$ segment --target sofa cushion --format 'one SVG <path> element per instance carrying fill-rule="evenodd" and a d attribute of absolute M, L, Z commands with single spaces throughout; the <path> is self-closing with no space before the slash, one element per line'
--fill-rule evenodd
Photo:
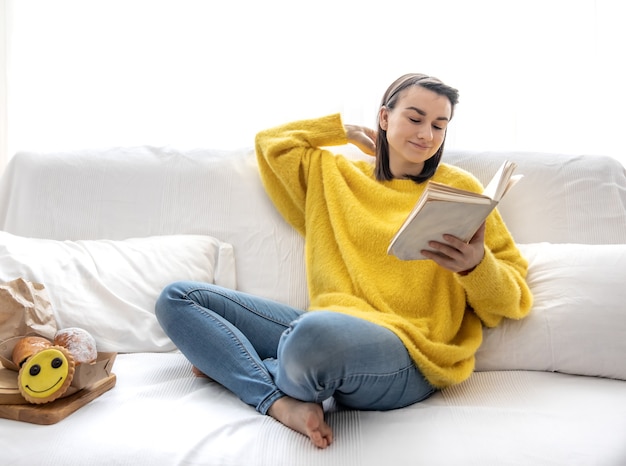
<path fill-rule="evenodd" d="M 498 327 L 485 330 L 483 343 L 477 354 L 476 370 L 532 370 L 551 371 L 590 376 L 599 376 L 626 380 L 626 364 L 624 358 L 626 354 L 626 253 L 626 244 L 600 245 L 535 243 L 518 245 L 529 261 L 528 283 L 534 295 L 534 304 L 530 314 L 520 321 L 506 320 Z"/>
<path fill-rule="evenodd" d="M 444 156 L 444 161 L 468 170 L 484 183 L 488 182 L 505 158 L 514 161 L 519 165 L 515 173 L 524 174 L 523 178 L 502 200 L 498 208 L 517 243 L 536 243 L 540 242 L 594 244 L 613 244 L 626 243 L 626 169 L 619 161 L 606 156 L 585 156 L 524 152 L 486 152 L 450 150 Z"/>
<path fill-rule="evenodd" d="M 21 237 L 0 231 L 0 281 L 7 282 L 20 277 L 30 281 L 42 283 L 48 292 L 59 328 L 80 327 L 90 332 L 96 340 L 99 351 L 133 352 L 173 350 L 174 346 L 161 329 L 154 314 L 154 304 L 164 286 L 176 280 L 195 280 L 213 282 L 232 288 L 236 288 L 233 252 L 231 246 L 212 237 L 199 235 L 180 235 L 158 236 L 120 240 L 97 240 L 61 241 Z"/>

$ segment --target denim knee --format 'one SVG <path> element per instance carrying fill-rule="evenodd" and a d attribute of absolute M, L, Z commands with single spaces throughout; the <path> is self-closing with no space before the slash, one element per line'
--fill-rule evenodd
<path fill-rule="evenodd" d="M 292 323 L 291 328 L 283 334 L 279 347 L 276 384 L 280 390 L 291 396 L 302 400 L 319 402 L 333 395 L 342 403 L 357 409 L 392 409 L 410 404 L 420 400 L 432 393 L 433 389 L 415 365 L 402 342 L 393 332 L 376 324 L 344 314 L 324 311 L 315 311 L 306 314 Z"/>
<path fill-rule="evenodd" d="M 358 324 L 373 327 L 378 326 L 354 317 L 331 311 L 314 311 L 305 313 L 299 318 L 291 323 L 290 327 L 283 335 L 280 346 L 280 352 L 281 364 L 294 360 L 304 362 L 309 367 L 316 367 L 320 365 L 328 366 L 329 360 L 339 362 L 343 356 L 349 357 L 358 357 L 365 345 L 377 345 L 376 336 L 367 333 L 363 334 Z M 392 333 L 382 328 L 377 328 L 377 332 L 383 332 L 385 337 Z"/>
<path fill-rule="evenodd" d="M 173 302 L 181 299 L 185 294 L 183 281 L 177 281 L 179 282 L 174 282 L 164 287 L 155 304 L 155 314 L 159 322 L 163 325 L 162 322 L 164 317 L 176 310 L 176 306 L 173 306 Z"/>
<path fill-rule="evenodd" d="M 305 314 L 293 322 L 288 330 L 284 332 L 279 345 L 279 359 L 282 365 L 288 372 L 299 371 L 303 366 L 310 370 L 318 367 L 328 361 L 329 351 L 333 351 L 337 342 L 333 335 L 335 329 L 332 324 L 328 324 L 322 316 L 323 312 L 313 312 Z"/>
<path fill-rule="evenodd" d="M 317 311 L 304 314 L 292 323 L 289 329 L 284 332 L 281 338 L 278 349 L 278 359 L 280 363 L 276 381 L 278 386 L 287 393 L 309 401 L 318 401 L 314 399 L 325 390 L 324 381 L 340 377 L 344 369 L 344 361 L 342 357 L 337 357 L 338 353 L 342 353 L 342 346 L 345 342 L 341 338 L 341 333 L 345 332 L 345 328 L 336 325 L 335 319 L 327 319 L 325 314 L 337 316 L 337 314 L 324 311 Z"/>

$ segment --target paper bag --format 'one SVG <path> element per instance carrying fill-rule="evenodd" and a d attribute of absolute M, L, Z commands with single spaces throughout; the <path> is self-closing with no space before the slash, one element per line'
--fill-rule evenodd
<path fill-rule="evenodd" d="M 26 335 L 35 334 L 53 340 L 57 327 L 52 308 L 47 292 L 42 284 L 31 282 L 21 278 L 0 285 L 0 361 L 6 367 L 12 366 L 11 355 L 12 349 L 18 339 Z"/>

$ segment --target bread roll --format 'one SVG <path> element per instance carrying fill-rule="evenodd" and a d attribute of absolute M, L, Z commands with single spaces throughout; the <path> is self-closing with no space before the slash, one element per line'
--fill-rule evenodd
<path fill-rule="evenodd" d="M 29 357 L 43 349 L 52 346 L 52 343 L 46 338 L 38 336 L 27 336 L 18 341 L 18 342 L 15 346 L 12 353 L 12 361 L 16 366 L 21 367 L 23 364 Z"/>
<path fill-rule="evenodd" d="M 80 328 L 73 327 L 59 330 L 55 335 L 53 344 L 67 348 L 73 358 L 76 365 L 87 363 L 87 364 L 95 362 L 97 358 L 97 351 L 95 339 L 88 331 Z"/>

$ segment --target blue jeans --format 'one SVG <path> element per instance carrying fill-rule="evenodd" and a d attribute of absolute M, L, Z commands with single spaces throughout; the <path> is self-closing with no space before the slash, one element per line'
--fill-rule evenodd
<path fill-rule="evenodd" d="M 156 315 L 165 332 L 190 362 L 205 374 L 233 392 L 242 400 L 264 414 L 276 400 L 286 395 L 304 401 L 320 403 L 329 397 L 350 408 L 364 410 L 386 410 L 398 408 L 426 399 L 435 391 L 414 364 L 400 339 L 388 329 L 361 319 L 330 311 L 305 312 L 280 303 L 206 283 L 192 282 L 175 282 L 164 289 L 156 304 Z"/>

